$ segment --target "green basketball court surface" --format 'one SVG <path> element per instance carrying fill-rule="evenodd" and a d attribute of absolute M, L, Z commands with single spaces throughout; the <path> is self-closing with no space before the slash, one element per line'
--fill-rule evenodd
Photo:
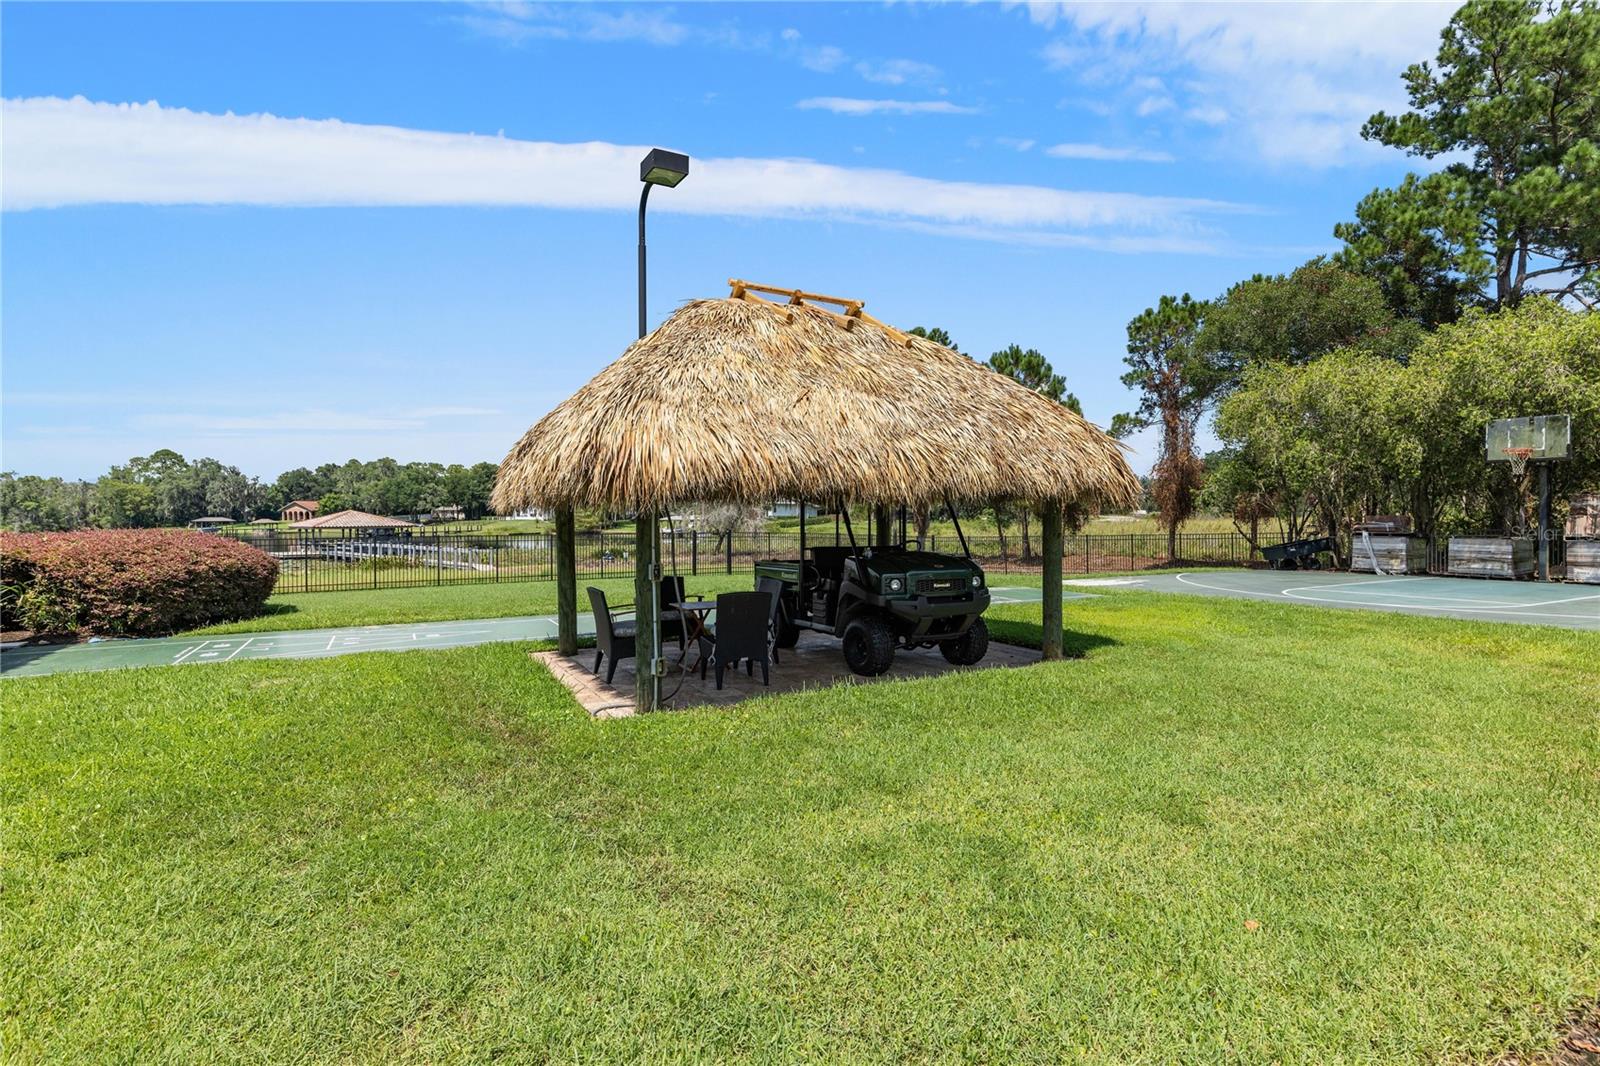
<path fill-rule="evenodd" d="M 1240 597 L 1343 608 L 1425 614 L 1453 618 L 1540 624 L 1600 631 L 1600 589 L 1593 586 L 1431 577 L 1389 577 L 1340 573 L 1259 571 L 1255 570 L 1149 574 L 1124 577 L 1068 579 L 1068 586 L 1122 588 L 1205 596 Z M 498 641 L 553 640 L 557 634 L 554 615 L 232 635 L 215 637 L 180 637 L 18 647 L 0 652 L 0 675 L 15 677 L 160 665 L 185 665 L 260 659 L 306 659 L 372 651 L 400 651 L 460 647 Z M 993 587 L 995 604 L 1039 602 L 1040 589 Z M 592 633 L 592 621 L 585 611 L 579 618 L 580 633 Z M 1067 592 L 1068 599 L 1083 599 L 1091 593 Z"/>

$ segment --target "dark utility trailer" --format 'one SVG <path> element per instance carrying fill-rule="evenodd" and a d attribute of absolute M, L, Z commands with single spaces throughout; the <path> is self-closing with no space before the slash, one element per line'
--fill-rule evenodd
<path fill-rule="evenodd" d="M 1277 570 L 1322 569 L 1322 563 L 1317 557 L 1321 553 L 1337 554 L 1337 546 L 1331 537 L 1322 537 L 1287 542 L 1263 548 L 1262 555 L 1272 568 Z"/>
<path fill-rule="evenodd" d="M 955 556 L 915 550 L 902 542 L 861 547 L 857 544 L 846 508 L 840 507 L 851 545 L 813 547 L 808 554 L 804 541 L 804 505 L 802 501 L 800 559 L 756 561 L 755 582 L 768 578 L 782 581 L 777 639 L 779 648 L 794 647 L 803 628 L 840 638 L 844 657 L 853 673 L 874 677 L 889 670 L 897 648 L 939 648 L 948 661 L 961 665 L 976 663 L 986 655 L 989 634 L 982 616 L 991 599 L 982 568 L 972 559 L 957 520 L 956 527 L 965 555 Z"/>

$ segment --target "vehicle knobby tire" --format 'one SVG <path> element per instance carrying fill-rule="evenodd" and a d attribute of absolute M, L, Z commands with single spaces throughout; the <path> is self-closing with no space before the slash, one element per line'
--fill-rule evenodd
<path fill-rule="evenodd" d="M 948 661 L 957 665 L 972 665 L 982 660 L 986 655 L 989 639 L 986 623 L 982 618 L 977 618 L 960 638 L 939 644 L 941 652 Z"/>
<path fill-rule="evenodd" d="M 895 637 L 888 624 L 881 618 L 867 616 L 850 622 L 844 632 L 842 640 L 844 658 L 851 671 L 862 676 L 877 677 L 890 669 L 895 655 Z"/>

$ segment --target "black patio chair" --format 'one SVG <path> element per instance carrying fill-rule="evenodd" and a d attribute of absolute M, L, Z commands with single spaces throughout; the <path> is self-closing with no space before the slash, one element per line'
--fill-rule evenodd
<path fill-rule="evenodd" d="M 632 605 L 622 605 L 614 611 L 608 605 L 604 591 L 592 586 L 587 588 L 593 611 L 596 633 L 597 652 L 593 673 L 598 674 L 603 660 L 609 660 L 606 676 L 607 685 L 613 681 L 619 659 L 636 657 L 636 623 L 632 621 L 616 621 L 616 615 L 631 613 Z"/>
<path fill-rule="evenodd" d="M 782 610 L 781 595 L 783 588 L 783 582 L 776 578 L 765 577 L 758 580 L 757 592 L 771 596 L 771 607 L 769 617 L 769 643 L 771 650 L 771 660 L 774 665 L 780 663 L 777 645 L 780 622 L 780 615 Z"/>
<path fill-rule="evenodd" d="M 686 648 L 686 621 L 683 617 L 683 612 L 669 608 L 669 604 L 688 601 L 683 578 L 680 574 L 661 577 L 659 585 L 659 595 L 661 626 L 661 636 L 663 640 L 675 638 L 681 651 Z"/>
<path fill-rule="evenodd" d="M 763 591 L 725 593 L 718 595 L 714 631 L 708 635 L 702 635 L 699 640 L 701 679 L 706 679 L 708 663 L 715 662 L 717 689 L 722 689 L 725 670 L 743 660 L 747 660 L 747 673 L 753 676 L 754 663 L 760 662 L 763 670 L 763 685 L 770 685 L 770 655 L 769 630 L 772 608 L 772 597 Z"/>

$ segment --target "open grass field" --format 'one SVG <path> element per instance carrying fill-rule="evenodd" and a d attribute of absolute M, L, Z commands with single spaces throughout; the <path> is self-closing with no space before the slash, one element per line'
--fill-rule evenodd
<path fill-rule="evenodd" d="M 725 1059 L 1178 1062 L 1484 1062 L 1553 1047 L 1565 1012 L 1600 993 L 1600 893 L 1595 893 L 1594 828 L 1600 816 L 1600 640 L 1583 633 L 1115 591 L 1067 605 L 1072 662 L 754 700 L 735 709 L 592 723 L 518 644 L 289 663 L 258 662 L 7 681 L 3 717 L 3 1037 L 8 1061 Z M 995 609 L 997 636 L 1037 642 L 1037 607 Z"/>
<path fill-rule="evenodd" d="M 551 580 L 494 584 L 467 584 L 405 588 L 276 595 L 269 599 L 264 613 L 250 619 L 203 628 L 191 632 L 206 635 L 275 631 L 548 614 L 556 611 L 556 584 Z M 591 579 L 580 576 L 577 589 L 580 613 L 589 613 L 586 589 L 590 584 L 603 589 L 612 605 L 633 601 L 633 577 Z M 730 575 L 708 575 L 685 578 L 690 593 L 712 596 L 718 591 L 753 589 L 753 577 L 749 572 Z M 1016 584 L 1029 583 L 1020 577 Z"/>

